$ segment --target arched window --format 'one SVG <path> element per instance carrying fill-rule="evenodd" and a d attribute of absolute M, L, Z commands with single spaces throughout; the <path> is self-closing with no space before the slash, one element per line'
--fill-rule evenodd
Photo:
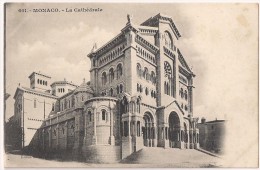
<path fill-rule="evenodd" d="M 187 90 L 185 90 L 184 95 L 186 101 L 187 99 Z"/>
<path fill-rule="evenodd" d="M 183 97 L 183 88 L 180 89 L 180 95 L 182 99 Z"/>
<path fill-rule="evenodd" d="M 124 85 L 120 84 L 120 93 L 124 92 L 123 91 L 123 86 Z"/>
<path fill-rule="evenodd" d="M 147 87 L 146 86 L 145 93 L 147 96 L 149 93 L 149 91 Z"/>
<path fill-rule="evenodd" d="M 119 94 L 120 90 L 119 88 L 121 87 L 117 86 L 117 94 Z"/>
<path fill-rule="evenodd" d="M 52 104 L 52 111 L 54 111 L 54 106 L 55 106 L 53 102 Z"/>
<path fill-rule="evenodd" d="M 151 75 L 150 79 L 151 77 L 151 81 L 154 85 L 156 81 L 155 78 L 155 74 L 152 70 Z"/>
<path fill-rule="evenodd" d="M 137 82 L 137 92 L 141 91 L 140 90 L 140 86 Z"/>
<path fill-rule="evenodd" d="M 91 119 L 91 111 L 88 111 L 89 122 L 93 121 Z"/>
<path fill-rule="evenodd" d="M 122 66 L 121 62 L 120 64 L 117 65 L 117 79 L 120 79 L 123 73 Z"/>
<path fill-rule="evenodd" d="M 170 36 L 169 32 L 165 31 L 165 46 L 171 49 L 173 49 L 173 43 L 171 35 Z"/>
<path fill-rule="evenodd" d="M 42 85 L 42 80 L 40 80 L 40 84 Z"/>
<path fill-rule="evenodd" d="M 188 109 L 187 105 L 185 105 L 185 111 L 189 110 Z"/>
<path fill-rule="evenodd" d="M 147 81 L 148 79 L 148 70 L 146 66 L 144 69 L 143 76 Z"/>
<path fill-rule="evenodd" d="M 114 79 L 114 69 L 112 67 L 109 71 L 109 78 L 110 84 Z"/>
<path fill-rule="evenodd" d="M 38 78 L 37 81 L 38 85 L 40 81 L 39 80 Z"/>
<path fill-rule="evenodd" d="M 103 72 L 102 75 L 102 85 L 105 85 L 107 82 L 107 77 L 106 72 Z"/>
<path fill-rule="evenodd" d="M 113 96 L 113 89 L 111 87 L 110 92 L 110 96 Z"/>
<path fill-rule="evenodd" d="M 137 71 L 136 69 L 137 73 L 137 74 L 140 78 L 142 75 L 141 66 L 138 62 L 137 65 L 137 69 L 136 67 Z"/>
<path fill-rule="evenodd" d="M 103 108 L 102 113 L 102 120 L 106 120 L 106 112 Z"/>
<path fill-rule="evenodd" d="M 172 76 L 172 69 L 170 64 L 166 61 L 164 63 L 164 69 L 165 77 L 168 77 L 169 80 Z"/>

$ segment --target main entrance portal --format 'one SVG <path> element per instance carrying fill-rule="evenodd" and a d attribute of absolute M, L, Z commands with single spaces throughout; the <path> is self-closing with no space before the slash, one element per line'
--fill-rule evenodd
<path fill-rule="evenodd" d="M 180 143 L 180 136 L 181 138 L 180 131 L 180 120 L 178 114 L 175 112 L 171 112 L 169 118 L 169 143 L 170 147 L 175 148 L 179 148 L 178 144 Z"/>
<path fill-rule="evenodd" d="M 154 147 L 155 143 L 155 134 L 154 119 L 151 113 L 149 112 L 145 112 L 144 116 L 143 117 L 143 125 L 142 129 L 143 137 L 143 142 L 144 146 L 150 147 Z"/>

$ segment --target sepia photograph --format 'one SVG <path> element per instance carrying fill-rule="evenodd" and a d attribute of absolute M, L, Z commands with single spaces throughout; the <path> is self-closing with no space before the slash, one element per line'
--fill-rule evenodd
<path fill-rule="evenodd" d="M 3 106 L 3 138 L 3 162 L 5 168 L 175 168 L 259 168 L 259 115 L 258 96 L 259 82 L 258 78 L 259 60 L 259 3 L 161 3 L 157 2 L 135 3 L 104 3 L 83 2 L 77 3 L 28 3 L 6 2 L 3 6 L 4 53 L 3 58 Z"/>

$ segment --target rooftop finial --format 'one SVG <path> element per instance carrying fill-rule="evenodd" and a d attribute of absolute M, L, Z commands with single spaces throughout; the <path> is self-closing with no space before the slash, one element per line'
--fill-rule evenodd
<path fill-rule="evenodd" d="M 85 83 L 85 78 L 83 78 L 83 83 Z"/>
<path fill-rule="evenodd" d="M 128 20 L 127 24 L 131 23 L 133 18 L 133 15 L 127 14 L 127 20 Z"/>

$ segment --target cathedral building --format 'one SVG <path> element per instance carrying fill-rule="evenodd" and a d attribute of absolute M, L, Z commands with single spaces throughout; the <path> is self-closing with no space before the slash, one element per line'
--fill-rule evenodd
<path fill-rule="evenodd" d="M 84 82 L 79 86 L 63 81 L 51 83 L 51 89 L 45 89 L 49 84 L 50 77 L 35 73 L 30 76 L 31 88 L 18 88 L 15 97 L 17 106 L 21 101 L 18 95 L 29 90 L 31 96 L 36 90 L 43 101 L 48 98 L 44 104 L 45 112 L 34 113 L 33 106 L 34 100 L 30 100 L 29 104 L 32 109 L 24 114 L 32 116 L 41 123 L 34 126 L 36 132 L 28 145 L 45 153 L 68 152 L 75 156 L 83 157 L 86 161 L 105 162 L 116 162 L 145 147 L 155 147 L 189 149 L 199 148 L 199 131 L 197 127 L 198 119 L 193 117 L 193 80 L 195 76 L 178 47 L 178 42 L 181 36 L 171 17 L 159 14 L 148 19 L 139 25 L 134 24 L 131 16 L 127 16 L 128 21 L 125 26 L 115 37 L 100 48 L 93 47 L 92 51 L 87 56 L 91 63 L 89 82 Z"/>

